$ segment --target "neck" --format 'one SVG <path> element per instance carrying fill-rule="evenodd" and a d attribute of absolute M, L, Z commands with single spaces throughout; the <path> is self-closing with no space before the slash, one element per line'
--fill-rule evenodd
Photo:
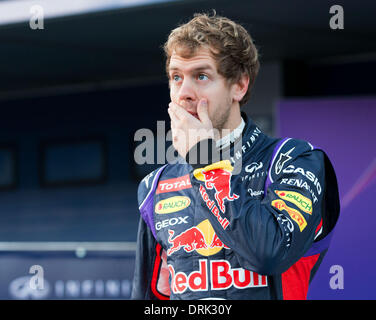
<path fill-rule="evenodd" d="M 216 141 L 216 147 L 219 149 L 223 149 L 227 147 L 232 143 L 236 141 L 238 138 L 242 136 L 242 133 L 245 126 L 245 122 L 240 115 L 240 122 L 232 131 L 228 130 L 226 135 L 222 135 L 222 137 Z"/>
<path fill-rule="evenodd" d="M 238 102 L 235 102 L 232 106 L 230 112 L 228 120 L 225 128 L 229 129 L 231 131 L 238 127 L 241 122 L 242 118 L 241 117 L 240 106 Z"/>
<path fill-rule="evenodd" d="M 228 116 L 225 122 L 220 129 L 216 132 L 215 137 L 216 140 L 220 139 L 227 135 L 238 127 L 241 123 L 242 119 L 240 111 L 240 107 L 238 102 L 234 102 L 230 108 Z"/>

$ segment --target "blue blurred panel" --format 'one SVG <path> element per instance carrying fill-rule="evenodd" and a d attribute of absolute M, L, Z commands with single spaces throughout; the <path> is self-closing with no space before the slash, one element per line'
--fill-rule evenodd
<path fill-rule="evenodd" d="M 0 149 L 0 187 L 7 186 L 11 185 L 15 183 L 14 178 L 15 180 L 14 173 L 14 159 L 13 154 L 10 150 Z"/>
<path fill-rule="evenodd" d="M 85 142 L 51 146 L 46 148 L 45 153 L 45 179 L 47 183 L 71 181 L 92 180 L 100 179 L 104 173 L 104 152 L 102 142 Z"/>

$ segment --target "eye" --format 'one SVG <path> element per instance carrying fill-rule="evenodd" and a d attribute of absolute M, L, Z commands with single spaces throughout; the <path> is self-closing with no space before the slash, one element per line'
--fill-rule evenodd
<path fill-rule="evenodd" d="M 208 76 L 204 74 L 199 74 L 198 76 L 198 80 L 202 81 L 207 80 L 208 80 Z"/>
<path fill-rule="evenodd" d="M 178 75 L 173 75 L 172 77 L 173 81 L 177 82 L 181 80 L 181 77 Z"/>

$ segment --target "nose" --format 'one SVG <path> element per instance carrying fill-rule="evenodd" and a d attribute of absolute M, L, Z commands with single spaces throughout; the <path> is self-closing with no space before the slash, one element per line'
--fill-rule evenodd
<path fill-rule="evenodd" d="M 191 102 L 195 101 L 196 98 L 194 85 L 190 80 L 190 79 L 185 78 L 182 82 L 181 87 L 180 85 L 178 97 L 179 101 L 183 102 L 184 101 Z"/>

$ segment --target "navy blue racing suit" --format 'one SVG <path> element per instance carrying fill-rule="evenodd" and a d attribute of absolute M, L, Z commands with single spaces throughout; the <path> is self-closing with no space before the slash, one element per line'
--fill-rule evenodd
<path fill-rule="evenodd" d="M 168 164 L 152 172 L 141 181 L 138 190 L 138 201 L 141 215 L 139 225 L 132 299 L 279 299 L 306 299 L 309 284 L 318 268 L 328 248 L 333 229 L 339 216 L 339 200 L 337 182 L 334 170 L 325 152 L 305 141 L 291 138 L 279 139 L 271 138 L 261 132 L 252 120 L 242 113 L 246 124 L 241 138 L 230 145 L 226 156 L 209 152 L 208 159 L 200 161 L 200 147 L 206 146 L 207 150 L 215 150 L 215 142 L 211 140 L 201 141 L 188 153 L 186 160 L 193 159 L 194 154 L 198 155 L 197 163 L 183 160 L 173 164 Z"/>

